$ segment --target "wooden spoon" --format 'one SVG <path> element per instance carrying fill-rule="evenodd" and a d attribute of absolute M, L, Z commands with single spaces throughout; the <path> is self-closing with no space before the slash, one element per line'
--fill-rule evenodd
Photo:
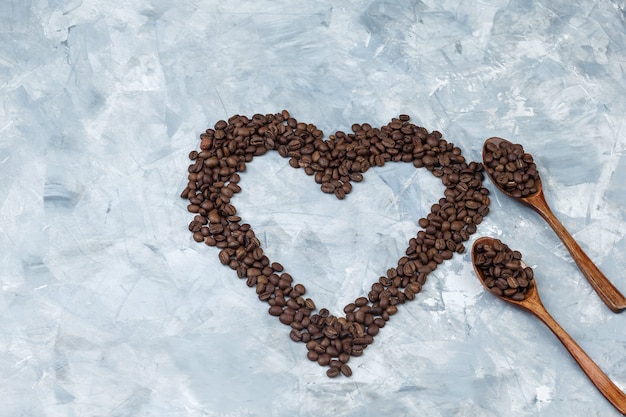
<path fill-rule="evenodd" d="M 612 405 L 624 415 L 626 415 L 626 394 L 618 387 L 611 380 L 575 341 L 551 316 L 541 302 L 535 283 L 534 282 L 528 291 L 525 299 L 521 301 L 517 301 L 505 296 L 494 295 L 503 300 L 516 305 L 530 312 L 540 319 L 556 336 L 562 343 L 591 381 Z M 483 237 L 476 240 L 472 249 L 472 261 L 475 272 L 483 286 L 489 291 L 489 289 L 485 283 L 485 278 L 484 273 L 476 263 L 476 247 L 480 244 L 486 244 L 493 245 L 493 238 Z"/>
<path fill-rule="evenodd" d="M 514 196 L 508 191 L 503 188 L 487 173 L 495 186 L 502 192 L 508 196 L 529 206 L 535 210 L 552 228 L 568 250 L 581 271 L 596 292 L 605 304 L 614 312 L 619 312 L 626 309 L 626 298 L 620 292 L 606 277 L 586 254 L 566 229 L 555 216 L 546 202 L 540 178 L 535 179 L 535 185 L 538 190 L 536 193 L 525 196 L 519 197 Z M 491 137 L 484 142 L 483 149 L 483 161 L 485 161 L 486 147 L 489 142 L 499 147 L 501 143 L 511 143 L 508 141 L 498 137 Z"/>

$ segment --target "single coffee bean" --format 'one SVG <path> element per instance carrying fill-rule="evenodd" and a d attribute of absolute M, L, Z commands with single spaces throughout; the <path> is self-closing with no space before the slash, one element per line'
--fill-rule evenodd
<path fill-rule="evenodd" d="M 221 252 L 220 250 L 219 257 L 220 261 L 223 265 L 227 265 L 230 261 L 230 256 L 231 256 L 228 250 L 224 249 Z"/>
<path fill-rule="evenodd" d="M 340 368 L 341 373 L 345 376 L 348 377 L 352 376 L 352 370 L 349 365 L 348 365 L 344 363 Z"/>
<path fill-rule="evenodd" d="M 375 324 L 370 324 L 367 329 L 367 334 L 371 336 L 376 336 L 379 332 L 380 328 Z"/>
<path fill-rule="evenodd" d="M 269 308 L 269 313 L 270 315 L 278 317 L 279 316 L 283 313 L 283 309 L 281 306 L 277 305 L 274 305 Z"/>
<path fill-rule="evenodd" d="M 339 368 L 343 365 L 342 364 L 339 360 L 335 359 L 331 359 L 331 360 L 329 363 L 329 367 L 334 368 L 341 369 Z"/>
<path fill-rule="evenodd" d="M 367 298 L 363 297 L 360 297 L 355 300 L 355 305 L 359 307 L 365 306 L 368 302 Z"/>
<path fill-rule="evenodd" d="M 302 333 L 298 330 L 296 329 L 292 329 L 290 333 L 290 337 L 292 341 L 298 342 L 302 340 Z"/>
<path fill-rule="evenodd" d="M 318 358 L 318 364 L 321 366 L 328 366 L 330 362 L 331 358 L 331 356 L 325 353 L 321 354 L 320 354 Z"/>
<path fill-rule="evenodd" d="M 290 325 L 293 321 L 294 320 L 294 316 L 292 314 L 288 314 L 285 312 L 284 312 L 280 314 L 279 318 L 280 322 L 286 325 Z"/>
<path fill-rule="evenodd" d="M 296 284 L 294 287 L 294 291 L 295 290 L 301 295 L 305 294 L 306 290 L 304 286 L 305 285 L 300 284 Z"/>

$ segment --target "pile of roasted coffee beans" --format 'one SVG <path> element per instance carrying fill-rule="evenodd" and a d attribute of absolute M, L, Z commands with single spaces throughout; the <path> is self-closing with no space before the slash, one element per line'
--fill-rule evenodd
<path fill-rule="evenodd" d="M 528 291 L 534 286 L 534 276 L 532 268 L 523 264 L 522 259 L 522 254 L 518 251 L 512 250 L 505 244 L 497 239 L 493 239 L 492 243 L 477 243 L 475 246 L 475 257 L 474 261 L 477 267 L 484 272 L 485 279 L 484 283 L 489 290 L 496 295 L 508 297 L 514 300 L 521 301 L 527 297 Z"/>
<path fill-rule="evenodd" d="M 438 131 L 430 132 L 409 122 L 409 116 L 401 115 L 379 129 L 366 123 L 352 125 L 352 133 L 337 132 L 324 141 L 322 132 L 315 125 L 299 122 L 286 111 L 275 114 L 255 114 L 250 118 L 238 114 L 225 121 L 221 120 L 200 136 L 200 151 L 194 150 L 189 155 L 192 162 L 188 169 L 188 183 L 180 197 L 189 200 L 188 210 L 196 215 L 189 225 L 195 241 L 220 248 L 219 259 L 255 290 L 259 299 L 269 305 L 269 313 L 291 329 L 289 335 L 293 341 L 305 343 L 308 352 L 307 357 L 328 369 L 327 376 L 351 375 L 352 371 L 347 363 L 352 356 L 360 356 L 401 304 L 414 299 L 421 290 L 429 273 L 445 260 L 465 250 L 463 243 L 468 240 L 489 210 L 489 191 L 482 187 L 482 163 L 466 162 L 459 148 L 446 141 Z M 254 158 L 270 151 L 276 151 L 295 168 L 301 168 L 319 184 L 322 191 L 342 200 L 352 191 L 352 183 L 363 181 L 363 174 L 371 168 L 390 162 L 412 163 L 416 168 L 424 168 L 441 179 L 446 188 L 443 197 L 431 207 L 430 213 L 419 221 L 420 231 L 410 240 L 404 256 L 371 286 L 370 292 L 344 307 L 344 317 L 334 315 L 326 308 L 318 309 L 312 299 L 307 297 L 305 286 L 297 283 L 281 264 L 269 260 L 250 225 L 242 222 L 231 200 L 240 190 L 239 175 Z"/>
<path fill-rule="evenodd" d="M 525 153 L 522 145 L 513 143 L 506 141 L 501 142 L 499 146 L 493 142 L 488 141 L 485 146 L 485 151 L 484 158 L 485 168 L 489 174 L 494 180 L 498 186 L 518 198 L 534 194 L 538 191 L 537 183 L 539 180 L 539 175 L 531 154 Z"/>

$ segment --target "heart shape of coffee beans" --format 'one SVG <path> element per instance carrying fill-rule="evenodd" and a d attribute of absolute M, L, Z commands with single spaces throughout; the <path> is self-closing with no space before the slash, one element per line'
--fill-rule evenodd
<path fill-rule="evenodd" d="M 189 156 L 192 162 L 188 169 L 188 183 L 180 197 L 189 200 L 188 210 L 195 215 L 189 226 L 195 241 L 220 248 L 219 257 L 221 263 L 232 268 L 249 287 L 255 288 L 258 299 L 269 304 L 269 313 L 291 328 L 289 335 L 292 341 L 306 343 L 308 359 L 326 367 L 328 376 L 351 375 L 352 371 L 347 363 L 352 356 L 360 356 L 386 323 L 398 310 L 398 306 L 415 299 L 430 273 L 442 262 L 465 250 L 463 243 L 468 240 L 489 210 L 489 191 L 482 187 L 483 167 L 481 163 L 466 161 L 459 148 L 448 142 L 436 131 L 430 132 L 409 122 L 409 116 L 401 115 L 379 129 L 367 124 L 352 124 L 352 133 L 337 132 L 324 141 L 323 134 L 315 125 L 299 122 L 284 111 L 276 114 L 247 116 L 235 115 L 227 121 L 221 120 L 200 136 L 200 151 L 193 150 Z M 254 158 L 264 155 L 269 151 L 277 151 L 294 168 L 301 168 L 319 184 L 322 192 L 331 193 L 342 200 L 352 191 L 352 183 L 361 182 L 364 174 L 372 167 L 380 167 L 389 162 L 410 162 L 417 168 L 424 168 L 441 179 L 445 187 L 444 196 L 433 204 L 429 214 L 418 222 L 420 230 L 410 239 L 404 256 L 371 286 L 369 293 L 358 297 L 344 308 L 345 317 L 335 317 L 325 308 L 318 309 L 302 284 L 296 282 L 280 263 L 269 261 L 250 225 L 243 222 L 231 200 L 240 190 L 239 175 Z"/>

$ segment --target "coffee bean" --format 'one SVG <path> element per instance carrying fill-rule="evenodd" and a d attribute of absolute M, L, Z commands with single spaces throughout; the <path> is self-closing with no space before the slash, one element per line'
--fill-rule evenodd
<path fill-rule="evenodd" d="M 343 365 L 342 364 L 339 360 L 335 359 L 331 359 L 328 366 L 332 368 L 341 369 L 339 368 Z"/>
<path fill-rule="evenodd" d="M 325 327 L 322 333 L 329 339 L 334 339 L 338 337 L 339 336 L 339 332 L 333 327 Z"/>
<path fill-rule="evenodd" d="M 286 325 L 290 325 L 293 321 L 294 320 L 294 316 L 285 312 L 284 312 L 280 314 L 279 318 L 280 322 Z"/>
<path fill-rule="evenodd" d="M 331 356 L 325 353 L 321 354 L 320 354 L 317 361 L 320 366 L 328 366 L 330 362 L 331 358 Z"/>
<path fill-rule="evenodd" d="M 359 307 L 365 306 L 368 302 L 367 298 L 363 297 L 360 297 L 355 300 L 355 305 Z"/>
<path fill-rule="evenodd" d="M 321 186 L 321 190 L 322 192 L 330 194 L 335 192 L 335 187 L 332 183 L 328 182 L 324 182 Z"/>
<path fill-rule="evenodd" d="M 534 276 L 534 274 L 532 268 L 528 267 L 526 267 L 525 269 L 524 267 L 525 276 L 526 274 L 526 279 L 529 281 L 533 280 Z"/>
<path fill-rule="evenodd" d="M 292 329 L 290 333 L 290 337 L 294 342 L 298 342 L 302 340 L 302 334 L 300 331 L 296 329 Z"/>
<path fill-rule="evenodd" d="M 282 307 L 277 305 L 274 305 L 269 308 L 269 313 L 270 315 L 278 317 L 279 316 L 283 313 L 283 309 Z"/>
<path fill-rule="evenodd" d="M 379 332 L 380 328 L 376 325 L 374 324 L 372 324 L 368 326 L 367 330 L 367 334 L 371 336 L 376 336 Z"/>
<path fill-rule="evenodd" d="M 348 365 L 344 363 L 340 368 L 341 373 L 345 376 L 348 377 L 352 376 L 352 370 L 349 365 Z"/>
<path fill-rule="evenodd" d="M 300 295 L 301 295 L 305 294 L 306 290 L 303 284 L 297 284 L 294 286 L 294 290 Z"/>
<path fill-rule="evenodd" d="M 224 249 L 221 252 L 220 250 L 219 256 L 220 262 L 225 265 L 227 265 L 230 261 L 230 253 L 228 250 Z"/>
<path fill-rule="evenodd" d="M 333 346 L 331 345 L 326 348 L 326 353 L 327 353 L 333 357 L 337 357 L 339 354 L 338 350 Z M 332 365 L 332 360 L 331 362 L 331 367 Z"/>

